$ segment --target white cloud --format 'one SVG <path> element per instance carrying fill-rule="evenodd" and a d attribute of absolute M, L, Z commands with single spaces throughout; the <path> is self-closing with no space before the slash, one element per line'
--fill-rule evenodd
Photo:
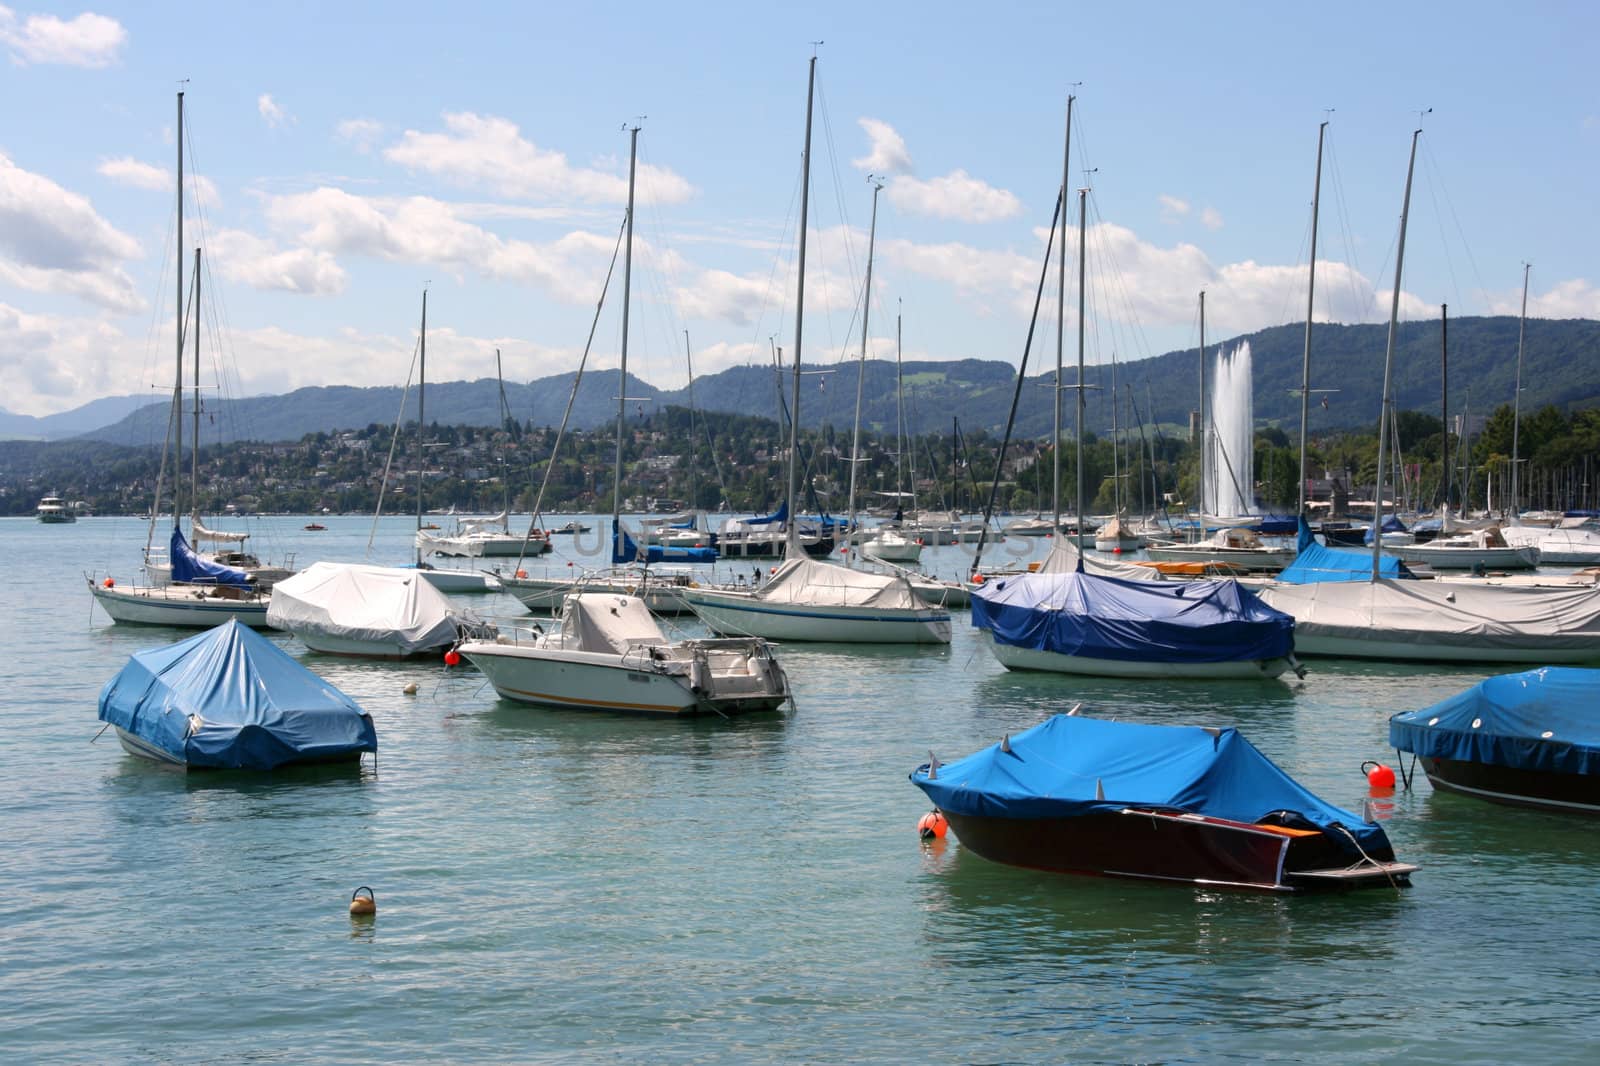
<path fill-rule="evenodd" d="M 1558 319 L 1579 318 L 1600 319 L 1600 289 L 1583 278 L 1562 281 L 1543 294 L 1529 293 L 1528 312 L 1531 317 Z M 1497 315 L 1520 315 L 1521 289 L 1517 288 L 1489 295 L 1490 313 Z"/>
<path fill-rule="evenodd" d="M 114 62 L 127 37 L 125 29 L 115 19 L 92 13 L 81 14 L 67 21 L 52 15 L 28 15 L 20 21 L 11 9 L 0 6 L 0 40 L 17 64 L 58 64 L 90 68 L 105 67 Z"/>
<path fill-rule="evenodd" d="M 134 392 L 133 382 L 114 380 L 114 370 L 129 365 L 139 365 L 139 349 L 110 324 L 98 319 L 35 314 L 0 303 L 0 376 L 6 383 L 6 408 L 16 411 L 40 415 L 66 410 L 99 396 Z"/>
<path fill-rule="evenodd" d="M 1200 220 L 1203 226 L 1212 231 L 1219 230 L 1224 224 L 1220 212 L 1213 207 L 1208 206 L 1201 211 Z"/>
<path fill-rule="evenodd" d="M 1021 203 L 1015 195 L 972 177 L 964 170 L 958 169 L 945 176 L 924 180 L 907 175 L 895 176 L 886 189 L 891 202 L 898 208 L 909 213 L 976 223 L 991 222 L 1014 217 L 1021 212 Z"/>
<path fill-rule="evenodd" d="M 1191 212 L 1191 205 L 1186 201 L 1180 198 L 1166 194 L 1162 194 L 1157 197 L 1160 205 L 1160 217 L 1163 222 L 1174 225 Z"/>
<path fill-rule="evenodd" d="M 375 120 L 358 118 L 345 120 L 338 123 L 335 131 L 338 138 L 349 143 L 363 154 L 370 152 L 374 144 L 383 132 L 383 124 Z"/>
<path fill-rule="evenodd" d="M 163 167 L 147 163 L 128 157 L 102 160 L 96 169 L 99 174 L 123 185 L 151 191 L 170 192 L 175 184 L 173 172 Z M 201 198 L 203 206 L 214 209 L 220 205 L 221 199 L 214 184 L 207 178 L 186 173 L 186 180 L 191 182 Z"/>
<path fill-rule="evenodd" d="M 912 172 L 912 162 L 902 137 L 892 126 L 880 120 L 866 117 L 857 120 L 871 141 L 870 151 L 866 156 L 853 160 L 852 164 L 856 167 L 874 174 L 889 175 Z"/>
<path fill-rule="evenodd" d="M 293 124 L 294 120 L 281 105 L 276 102 L 269 93 L 261 93 L 257 102 L 259 115 L 269 127 L 275 129 L 287 124 Z"/>
<path fill-rule="evenodd" d="M 258 289 L 277 290 L 306 295 L 337 295 L 345 290 L 347 275 L 329 252 L 303 248 L 281 250 L 271 241 L 239 230 L 221 230 L 212 235 L 208 253 L 219 272 L 229 280 L 238 281 Z"/>
<path fill-rule="evenodd" d="M 437 265 L 454 271 L 543 288 L 565 302 L 580 304 L 594 301 L 615 238 L 577 231 L 543 244 L 503 238 L 465 220 L 455 205 L 424 196 L 395 199 L 361 197 L 337 188 L 325 187 L 310 192 L 269 199 L 266 213 L 276 227 L 294 232 L 297 244 L 334 255 L 355 255 L 395 262 Z M 635 240 L 635 256 L 642 265 L 655 253 L 648 242 Z"/>
<path fill-rule="evenodd" d="M 101 217 L 87 198 L 64 188 L 44 176 L 18 168 L 9 158 L 0 153 L 0 280 L 35 291 L 71 294 L 116 311 L 132 311 L 144 306 L 119 262 L 142 255 L 139 244 Z"/>
<path fill-rule="evenodd" d="M 607 170 L 572 167 L 564 153 L 543 149 L 522 137 L 517 126 L 507 119 L 467 112 L 445 114 L 446 133 L 427 133 L 409 129 L 384 154 L 386 158 L 407 168 L 439 175 L 466 185 L 483 186 L 505 197 L 535 199 L 571 198 L 590 203 L 625 203 L 627 190 L 626 164 Z M 659 204 L 687 201 L 695 190 L 687 181 L 668 169 L 647 165 L 638 166 L 638 185 L 644 194 Z"/>

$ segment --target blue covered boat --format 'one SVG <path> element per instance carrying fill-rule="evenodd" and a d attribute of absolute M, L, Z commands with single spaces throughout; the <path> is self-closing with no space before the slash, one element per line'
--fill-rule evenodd
<path fill-rule="evenodd" d="M 1398 752 L 1411 752 L 1419 759 L 1431 783 L 1439 790 L 1463 793 L 1500 803 L 1600 815 L 1600 669 L 1546 667 L 1535 670 L 1493 677 L 1431 707 L 1397 714 L 1390 719 L 1390 741 Z"/>
<path fill-rule="evenodd" d="M 1398 862 L 1382 828 L 1320 799 L 1284 773 L 1234 729 L 1144 725 L 1060 715 L 951 764 L 931 760 L 909 775 L 945 816 L 963 846 L 992 861 L 1050 871 L 1126 877 L 1283 892 L 1406 884 L 1415 866 Z"/>
<path fill-rule="evenodd" d="M 115 727 L 126 750 L 139 756 L 188 768 L 267 770 L 290 764 L 356 762 L 362 753 L 378 750 L 373 720 L 355 702 L 264 637 L 232 620 L 187 640 L 134 654 L 126 666 L 104 686 L 99 699 L 99 718 Z"/>
<path fill-rule="evenodd" d="M 972 625 L 987 632 L 996 658 L 1009 669 L 1050 671 L 1101 676 L 1224 679 L 1274 678 L 1297 665 L 1293 659 L 1293 618 L 1267 606 L 1236 581 L 1147 582 L 1110 577 L 1078 571 L 1023 574 L 984 584 L 972 596 Z"/>
<path fill-rule="evenodd" d="M 1324 582 L 1369 581 L 1372 576 L 1372 552 L 1368 550 L 1324 546 L 1316 542 L 1310 528 L 1302 517 L 1298 529 L 1298 552 L 1295 560 L 1277 575 L 1277 581 L 1294 584 L 1311 584 Z M 1378 576 L 1384 578 L 1407 579 L 1415 577 L 1398 557 L 1380 553 Z"/>

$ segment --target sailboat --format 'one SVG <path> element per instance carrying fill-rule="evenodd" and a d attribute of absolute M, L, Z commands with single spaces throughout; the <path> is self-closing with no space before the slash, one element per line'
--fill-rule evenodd
<path fill-rule="evenodd" d="M 1124 579 L 1087 572 L 1079 556 L 1077 568 L 1066 572 L 1024 573 L 983 584 L 972 596 L 972 624 L 986 634 L 995 659 L 1008 668 L 1095 676 L 1197 679 L 1273 679 L 1290 668 L 1300 671 L 1294 659 L 1294 621 L 1265 605 L 1236 581 L 1162 582 Z M 1086 499 L 1083 457 L 1087 189 L 1079 189 L 1079 334 L 1076 390 L 1077 500 Z M 1051 232 L 1064 211 L 1068 173 L 1066 163 Z M 1058 299 L 1058 337 L 1064 324 L 1064 301 Z M 1068 136 L 1070 145 L 1071 101 L 1069 97 Z M 1027 369 L 1025 352 L 1019 378 Z M 1065 274 L 1064 246 L 1061 271 Z"/>
<path fill-rule="evenodd" d="M 1316 567 L 1307 567 L 1303 581 L 1265 582 L 1255 590 L 1264 602 L 1296 619 L 1296 650 L 1302 654 L 1405 661 L 1430 660 L 1475 662 L 1570 663 L 1600 660 L 1600 587 L 1548 587 L 1409 580 L 1409 573 L 1383 576 L 1394 561 L 1383 558 L 1381 539 L 1375 539 L 1369 552 L 1367 580 L 1351 580 L 1348 564 L 1359 553 L 1339 548 L 1321 548 Z M 1407 225 L 1419 129 L 1413 133 L 1400 225 L 1380 413 L 1378 469 L 1373 527 L 1383 529 L 1383 485 L 1392 394 L 1392 377 Z M 1301 544 L 1311 540 L 1302 501 Z M 1306 358 L 1309 367 L 1309 313 Z"/>
<path fill-rule="evenodd" d="M 807 557 L 801 546 L 797 521 L 787 524 L 786 561 L 755 591 L 691 588 L 684 595 L 701 619 L 716 633 L 758 636 L 778 640 L 884 643 L 948 644 L 951 640 L 951 622 L 948 610 L 925 603 L 904 575 L 871 574 Z M 805 263 L 815 61 L 810 64 L 797 262 L 797 294 L 786 513 L 797 516 L 798 434 L 805 281 Z"/>
<path fill-rule="evenodd" d="M 171 420 L 174 462 L 172 528 L 168 544 L 166 563 L 158 569 L 149 546 L 146 551 L 146 577 L 153 579 L 144 585 L 120 585 L 111 575 L 99 580 L 88 576 L 88 585 L 95 600 L 114 622 L 208 628 L 232 620 L 254 627 L 267 625 L 268 597 L 246 571 L 204 558 L 193 550 L 181 530 L 182 502 L 181 486 L 183 371 L 185 344 L 186 305 L 183 272 L 183 122 L 184 92 L 177 93 L 178 118 L 176 302 L 176 361 Z M 200 250 L 196 248 L 193 290 L 196 384 L 194 470 L 198 472 L 198 375 L 200 332 Z M 201 532 L 196 501 L 194 523 L 197 533 Z M 197 495 L 197 486 L 191 485 L 191 495 Z"/>
<path fill-rule="evenodd" d="M 775 710 L 790 698 L 787 679 L 766 641 L 756 638 L 670 641 L 639 597 L 608 592 L 578 592 L 565 596 L 558 632 L 539 631 L 464 642 L 457 650 L 480 669 L 501 698 L 569 709 L 662 715 L 723 714 Z M 638 126 L 630 130 L 630 160 L 619 380 L 626 383 Z M 627 389 L 619 388 L 612 520 L 613 558 L 626 553 L 629 540 L 619 521 Z"/>

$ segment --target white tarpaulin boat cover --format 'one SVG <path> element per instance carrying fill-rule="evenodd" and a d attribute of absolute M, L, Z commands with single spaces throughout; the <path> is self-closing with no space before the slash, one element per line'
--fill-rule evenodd
<path fill-rule="evenodd" d="M 1049 553 L 1037 570 L 1042 573 L 1067 573 L 1077 570 L 1081 558 L 1085 572 L 1098 575 L 1138 581 L 1156 581 L 1165 580 L 1164 576 L 1155 568 L 1128 564 L 1108 562 L 1083 556 L 1066 536 L 1056 537 Z"/>
<path fill-rule="evenodd" d="M 609 654 L 624 654 L 635 647 L 665 644 L 667 640 L 641 598 L 607 593 L 589 593 L 566 596 L 561 617 L 561 646 L 566 649 Z"/>
<path fill-rule="evenodd" d="M 453 604 L 414 569 L 320 562 L 274 585 L 267 620 L 270 626 L 299 634 L 310 632 L 337 638 L 390 644 L 408 654 L 454 643 L 457 633 Z"/>
<path fill-rule="evenodd" d="M 1274 608 L 1295 617 L 1297 638 L 1318 637 L 1479 649 L 1486 651 L 1538 648 L 1552 653 L 1588 650 L 1600 658 L 1600 587 L 1478 586 L 1457 582 L 1380 579 L 1374 582 L 1325 582 L 1309 584 L 1271 584 L 1257 588 L 1258 597 Z"/>
<path fill-rule="evenodd" d="M 801 557 L 786 561 L 756 594 L 757 599 L 769 603 L 820 606 L 844 606 L 903 609 L 917 611 L 928 609 L 928 605 L 921 600 L 904 577 L 852 570 L 841 566 Z"/>

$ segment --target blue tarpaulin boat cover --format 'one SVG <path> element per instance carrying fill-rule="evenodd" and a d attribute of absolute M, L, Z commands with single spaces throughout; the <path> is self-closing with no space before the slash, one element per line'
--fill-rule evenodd
<path fill-rule="evenodd" d="M 782 523 L 786 520 L 788 512 L 787 500 L 774 513 L 761 517 L 755 517 L 744 520 L 744 525 L 762 525 L 776 523 Z"/>
<path fill-rule="evenodd" d="M 104 686 L 99 699 L 99 718 L 179 763 L 195 768 L 269 769 L 290 762 L 326 761 L 378 748 L 373 720 L 350 698 L 299 663 L 270 640 L 232 619 L 222 625 L 175 644 L 133 654 L 127 665 Z"/>
<path fill-rule="evenodd" d="M 1311 584 L 1323 582 L 1365 581 L 1372 577 L 1372 554 L 1369 550 L 1329 547 L 1316 543 L 1309 527 L 1302 518 L 1299 524 L 1298 553 L 1294 561 L 1279 574 L 1277 580 L 1293 584 Z M 1387 578 L 1410 578 L 1415 577 L 1398 557 L 1380 554 L 1378 575 Z"/>
<path fill-rule="evenodd" d="M 1390 742 L 1397 750 L 1413 752 L 1419 756 L 1473 762 L 1540 772 L 1576 774 L 1600 774 L 1600 718 L 1594 709 L 1600 701 L 1600 669 L 1544 667 L 1536 670 L 1493 677 L 1428 708 L 1400 713 L 1390 719 Z"/>
<path fill-rule="evenodd" d="M 668 562 L 699 563 L 715 563 L 719 557 L 717 549 L 710 547 L 666 547 L 659 545 L 649 545 L 642 550 L 626 531 L 618 526 L 613 527 L 613 564 Z"/>
<path fill-rule="evenodd" d="M 1269 607 L 1235 581 L 1147 582 L 1077 572 L 1024 574 L 985 584 L 972 593 L 972 622 L 975 627 L 989 630 L 996 643 L 1069 655 L 1123 661 L 1178 663 L 1207 663 L 1267 660 L 1288 656 L 1293 650 L 1293 618 Z"/>
<path fill-rule="evenodd" d="M 1295 535 L 1297 528 L 1297 517 L 1288 515 L 1267 514 L 1260 517 L 1259 521 L 1250 527 L 1260 534 L 1276 536 Z"/>
<path fill-rule="evenodd" d="M 201 558 L 191 548 L 179 528 L 174 527 L 169 544 L 169 558 L 172 570 L 171 581 L 196 584 L 208 584 L 247 588 L 253 585 L 250 577 L 242 570 Z"/>
<path fill-rule="evenodd" d="M 1057 714 L 1039 725 L 971 755 L 932 770 L 926 763 L 909 776 L 944 813 L 1006 819 L 1068 818 L 1093 813 L 1114 813 L 1130 807 L 1167 809 L 1254 824 L 1280 811 L 1293 812 L 1322 830 L 1341 825 L 1368 851 L 1388 844 L 1383 829 L 1321 799 L 1287 775 L 1233 728 L 1145 725 Z M 1329 836 L 1354 851 L 1344 834 L 1334 830 Z"/>

